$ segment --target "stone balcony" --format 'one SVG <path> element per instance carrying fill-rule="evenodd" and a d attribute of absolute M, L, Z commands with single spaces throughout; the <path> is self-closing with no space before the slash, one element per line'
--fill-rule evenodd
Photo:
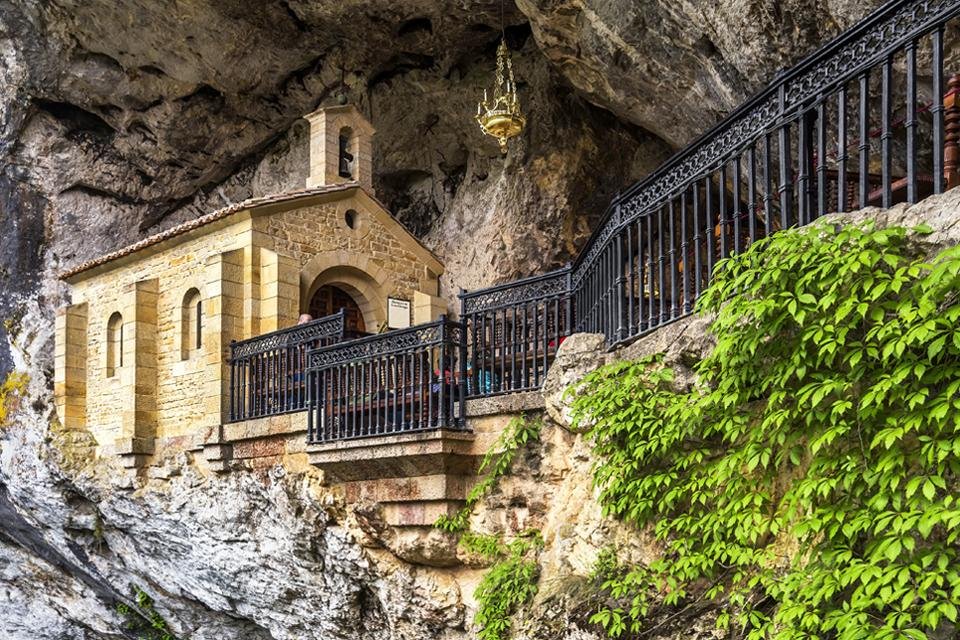
<path fill-rule="evenodd" d="M 374 502 L 382 504 L 386 523 L 395 526 L 431 526 L 440 515 L 453 513 L 461 507 L 476 478 L 480 461 L 495 443 L 506 424 L 520 413 L 536 413 L 542 410 L 543 400 L 540 391 L 473 399 L 467 402 L 466 430 L 441 429 L 340 440 L 319 444 L 307 444 L 307 413 L 302 411 L 221 425 L 218 441 L 202 446 L 206 462 L 213 471 L 227 471 L 236 467 L 263 468 L 278 464 L 294 468 L 310 465 L 322 471 L 328 483 L 341 489 L 349 503 Z"/>

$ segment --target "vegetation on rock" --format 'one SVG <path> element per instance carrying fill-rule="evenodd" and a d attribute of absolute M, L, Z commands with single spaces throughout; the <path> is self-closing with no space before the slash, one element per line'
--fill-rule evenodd
<path fill-rule="evenodd" d="M 924 638 L 957 622 L 960 593 L 958 565 L 960 510 L 960 247 L 945 250 L 928 263 L 912 250 L 907 229 L 866 226 L 838 229 L 824 223 L 777 234 L 718 266 L 713 283 L 699 303 L 699 311 L 715 314 L 716 349 L 695 367 L 700 382 L 689 392 L 673 388 L 673 372 L 660 357 L 611 364 L 588 375 L 575 390 L 575 422 L 588 428 L 598 457 L 594 474 L 606 513 L 652 530 L 665 547 L 663 555 L 647 566 L 620 567 L 605 558 L 605 587 L 615 604 L 596 612 L 592 619 L 614 636 L 640 631 L 657 602 L 671 607 L 712 599 L 722 610 L 717 623 L 749 638 Z"/>
<path fill-rule="evenodd" d="M 0 386 L 0 428 L 5 427 L 9 416 L 16 412 L 16 404 L 25 393 L 29 380 L 29 376 L 23 372 L 14 371 L 9 374 Z"/>
<path fill-rule="evenodd" d="M 125 619 L 124 628 L 128 632 L 133 633 L 138 640 L 178 640 L 170 631 L 167 623 L 154 607 L 154 602 L 150 595 L 137 585 L 132 587 L 135 608 L 123 603 L 116 604 L 116 611 Z"/>
<path fill-rule="evenodd" d="M 469 529 L 469 519 L 476 504 L 491 492 L 503 476 L 509 472 L 518 453 L 527 445 L 538 440 L 543 421 L 522 415 L 510 421 L 497 442 L 484 456 L 479 469 L 480 474 L 486 473 L 468 494 L 465 505 L 453 517 L 443 516 L 435 524 L 440 529 L 460 535 L 460 545 L 470 552 L 482 556 L 493 563 L 482 579 L 475 592 L 478 608 L 474 621 L 479 628 L 478 640 L 503 640 L 509 637 L 512 616 L 520 606 L 526 603 L 536 594 L 539 571 L 536 555 L 543 546 L 542 536 L 535 530 L 525 531 L 511 542 L 506 542 L 502 535 L 477 533 Z"/>
<path fill-rule="evenodd" d="M 537 581 L 540 574 L 536 556 L 544 543 L 539 531 L 529 531 L 507 544 L 500 544 L 497 552 L 501 557 L 486 573 L 474 593 L 478 603 L 478 608 L 474 621 L 479 627 L 478 640 L 504 640 L 509 637 L 512 616 L 520 606 L 530 601 L 538 590 Z"/>

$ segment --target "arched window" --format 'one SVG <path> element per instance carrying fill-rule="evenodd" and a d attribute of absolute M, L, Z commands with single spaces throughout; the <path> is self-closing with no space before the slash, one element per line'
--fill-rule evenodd
<path fill-rule="evenodd" d="M 343 127 L 339 133 L 338 169 L 338 173 L 341 178 L 353 179 L 354 155 L 351 150 L 352 143 L 354 138 L 352 129 L 348 127 Z"/>
<path fill-rule="evenodd" d="M 114 312 L 109 318 L 107 325 L 106 354 L 106 376 L 110 378 L 115 376 L 123 365 L 123 322 L 122 315 L 118 312 Z"/>
<path fill-rule="evenodd" d="M 183 300 L 181 322 L 181 351 L 182 359 L 185 360 L 200 352 L 202 345 L 202 329 L 203 325 L 202 306 L 202 300 L 199 292 L 196 288 L 192 288 L 185 295 Z"/>

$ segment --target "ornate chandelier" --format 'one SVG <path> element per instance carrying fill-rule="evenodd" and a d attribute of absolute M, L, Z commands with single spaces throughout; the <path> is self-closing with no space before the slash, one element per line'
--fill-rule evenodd
<path fill-rule="evenodd" d="M 523 131 L 526 121 L 522 114 L 513 74 L 512 63 L 505 39 L 498 46 L 496 75 L 492 100 L 488 100 L 487 90 L 485 88 L 483 100 L 478 105 L 476 119 L 484 133 L 497 139 L 502 153 L 507 154 L 507 140 L 518 135 Z"/>

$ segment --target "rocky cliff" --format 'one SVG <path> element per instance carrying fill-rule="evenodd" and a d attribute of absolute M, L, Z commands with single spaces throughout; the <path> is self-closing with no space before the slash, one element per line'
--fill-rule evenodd
<path fill-rule="evenodd" d="M 113 606 L 139 584 L 178 634 L 195 638 L 469 638 L 469 603 L 479 569 L 440 570 L 399 561 L 388 549 L 367 547 L 349 509 L 314 476 L 278 470 L 200 477 L 187 458 L 172 460 L 158 477 L 132 479 L 110 466 L 88 464 L 85 441 L 57 432 L 50 401 L 52 312 L 64 295 L 54 276 L 59 270 L 230 202 L 301 186 L 307 171 L 303 114 L 342 98 L 359 105 L 377 127 L 374 159 L 378 196 L 447 263 L 447 294 L 558 265 L 575 254 L 615 191 L 642 176 L 790 63 L 870 10 L 875 2 L 728 0 L 709 2 L 582 0 L 506 2 L 503 17 L 530 126 L 505 159 L 471 120 L 476 98 L 490 81 L 501 22 L 500 3 L 412 1 L 138 2 L 0 0 L 0 318 L 0 375 L 15 368 L 30 374 L 29 388 L 4 423 L 0 450 L 0 629 L 10 638 L 118 638 L 130 635 Z M 553 426 L 520 474 L 485 508 L 493 524 L 517 503 L 546 530 L 544 577 L 582 572 L 613 532 L 595 510 L 570 510 L 590 497 L 586 448 L 560 426 Z"/>

